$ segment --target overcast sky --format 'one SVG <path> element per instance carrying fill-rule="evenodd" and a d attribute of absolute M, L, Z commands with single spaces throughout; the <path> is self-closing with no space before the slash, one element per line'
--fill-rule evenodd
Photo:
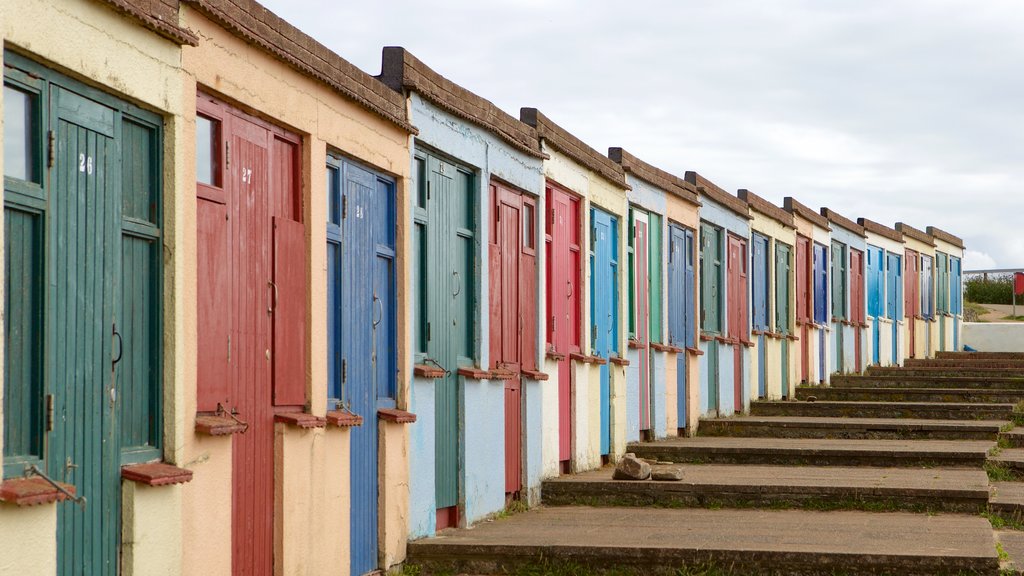
<path fill-rule="evenodd" d="M 382 46 L 401 45 L 440 73 L 518 117 L 520 107 L 533 106 L 601 152 L 619 145 L 642 159 L 678 175 L 694 169 L 729 191 L 746 188 L 778 204 L 788 195 L 816 209 L 825 205 L 852 219 L 863 216 L 891 226 L 898 220 L 922 229 L 931 224 L 965 238 L 969 250 L 965 268 L 1024 267 L 1024 162 L 1024 5 L 1016 0 L 955 1 L 939 0 L 612 1 L 608 0 L 494 0 L 408 1 L 264 0 L 265 5 L 367 72 L 379 74 Z"/>

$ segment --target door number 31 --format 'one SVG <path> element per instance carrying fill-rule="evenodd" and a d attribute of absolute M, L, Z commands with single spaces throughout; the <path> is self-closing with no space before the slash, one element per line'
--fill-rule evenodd
<path fill-rule="evenodd" d="M 94 170 L 94 161 L 92 157 L 79 153 L 79 172 L 86 173 L 89 175 L 92 175 Z"/>

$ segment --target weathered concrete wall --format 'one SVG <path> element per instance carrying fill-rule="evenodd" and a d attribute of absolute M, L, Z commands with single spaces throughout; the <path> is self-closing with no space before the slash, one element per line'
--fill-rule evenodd
<path fill-rule="evenodd" d="M 165 213 L 164 240 L 167 269 L 164 292 L 168 327 L 173 324 L 170 314 L 174 308 L 173 271 L 176 263 L 172 213 L 179 183 L 180 157 L 176 154 L 184 105 L 181 94 L 181 48 L 100 3 L 82 0 L 55 2 L 51 0 L 2 0 L 0 4 L 0 42 L 5 50 L 12 50 L 118 97 L 158 113 L 164 118 L 163 165 Z M 134 505 L 125 508 L 124 541 L 132 544 L 132 561 L 125 564 L 125 573 L 132 573 L 136 567 L 149 562 L 163 562 L 163 573 L 181 573 L 180 522 L 174 521 L 181 492 L 176 488 L 160 488 L 148 491 L 143 499 L 134 499 L 133 487 L 126 486 L 122 497 Z M 72 503 L 21 508 L 0 504 L 0 574 L 54 574 L 56 570 L 56 506 L 68 506 Z M 180 380 L 175 368 L 175 338 L 165 333 L 165 381 L 170 392 Z M 161 510 L 172 512 L 167 523 L 155 522 L 140 515 Z M 166 459 L 179 464 L 172 436 L 165 438 Z M 169 391 L 164 414 L 173 414 L 173 397 Z M 3 408 L 0 404 L 0 426 L 2 430 Z M 3 347 L 0 332 L 0 366 Z M 0 95 L 0 118 L 3 103 Z"/>
<path fill-rule="evenodd" d="M 768 279 L 770 297 L 767 304 L 768 323 L 771 331 L 775 333 L 780 332 L 776 317 L 777 308 L 775 282 L 777 272 L 775 255 L 777 246 L 782 243 L 790 248 L 791 267 L 789 292 L 790 296 L 788 325 L 791 333 L 794 329 L 795 307 L 795 258 L 796 230 L 786 226 L 751 207 L 751 238 L 756 231 L 769 239 L 767 259 L 769 272 Z M 791 387 L 799 382 L 799 377 L 794 382 L 792 369 L 787 370 L 788 380 L 783 383 L 783 339 L 769 335 L 753 336 L 755 346 L 751 350 L 751 384 L 748 395 L 751 400 L 759 398 L 758 389 L 762 371 L 764 372 L 765 390 L 765 397 L 769 399 L 777 399 L 791 396 Z M 753 297 L 750 303 L 752 319 Z M 761 346 L 765 346 L 765 353 L 761 354 Z M 764 367 L 760 364 L 763 355 Z"/>
<path fill-rule="evenodd" d="M 962 343 L 980 352 L 1024 352 L 1024 323 L 980 323 L 964 322 L 963 327 Z"/>
<path fill-rule="evenodd" d="M 700 348 L 704 353 L 700 361 L 704 415 L 717 409 L 720 416 L 729 416 L 735 412 L 734 376 L 736 368 L 733 345 L 718 342 L 701 340 Z M 723 263 L 720 280 L 722 308 L 723 312 L 721 322 L 723 333 L 728 325 L 727 282 L 727 250 L 728 232 L 746 240 L 749 248 L 750 228 L 749 220 L 727 209 L 707 196 L 701 195 L 700 219 L 722 228 L 727 232 L 723 237 L 720 249 L 723 256 Z M 749 406 L 751 348 L 742 346 L 739 368 L 742 372 L 741 378 L 744 412 Z M 711 383 L 709 377 L 712 370 L 716 371 L 718 378 L 718 398 L 709 393 Z M 711 346 L 718 347 L 718 365 L 712 367 L 708 353 Z M 747 288 L 749 305 L 749 281 Z"/>
<path fill-rule="evenodd" d="M 641 371 L 640 353 L 649 353 L 650 426 L 655 438 L 663 438 L 666 434 L 666 403 L 665 399 L 667 352 L 629 348 L 626 355 L 631 365 L 626 367 L 626 410 L 627 442 L 640 440 L 640 386 Z M 649 244 L 649 251 L 658 250 L 660 254 L 662 275 L 662 286 L 659 292 L 661 316 L 660 320 L 663 332 L 667 322 L 664 287 L 667 265 L 665 244 L 667 239 L 665 215 L 666 207 L 666 195 L 664 191 L 627 173 L 627 183 L 632 187 L 626 194 L 629 203 L 639 209 L 660 217 L 659 229 L 660 245 Z M 620 303 L 627 309 L 623 312 L 628 316 L 628 291 Z M 623 243 L 628 245 L 629 239 L 623 236 Z M 635 282 L 635 278 L 630 277 L 627 282 Z M 648 221 L 649 231 L 653 225 Z"/>
<path fill-rule="evenodd" d="M 182 536 L 179 530 L 182 516 L 181 497 L 183 486 L 150 487 L 125 480 L 122 492 L 122 513 L 121 574 L 128 576 L 175 576 L 180 574 L 182 553 Z"/>
<path fill-rule="evenodd" d="M 489 267 L 484 251 L 489 241 L 487 224 L 492 218 L 488 189 L 492 176 L 538 198 L 538 214 L 545 214 L 543 161 L 519 152 L 488 131 L 453 116 L 412 92 L 408 99 L 411 120 L 420 130 L 414 145 L 436 149 L 477 171 L 477 221 L 479 225 L 475 258 L 478 274 L 476 281 L 477 294 L 489 295 Z M 463 379 L 461 388 L 462 414 L 462 503 L 466 522 L 471 524 L 504 509 L 504 452 L 495 448 L 495 439 L 504 438 L 504 384 L 500 381 Z M 410 530 L 413 537 L 432 536 L 435 527 L 434 486 L 434 386 L 431 381 L 413 378 L 411 405 L 420 418 L 411 435 L 410 491 L 415 507 L 410 512 Z M 524 413 L 525 491 L 528 501 L 537 501 L 542 474 L 543 388 L 539 383 L 523 381 Z M 490 367 L 488 336 L 490 328 L 488 307 L 478 302 L 475 312 L 475 343 L 476 357 L 480 367 Z M 545 286 L 544 250 L 538 250 L 538 286 Z M 544 332 L 537 315 L 538 355 L 542 354 Z M 543 290 L 537 291 L 537 310 L 544 310 Z M 412 220 L 413 204 L 406 203 L 407 218 Z M 410 375 L 413 359 L 409 358 L 406 366 Z M 538 357 L 538 365 L 543 365 L 543 359 Z"/>
<path fill-rule="evenodd" d="M 620 228 L 624 219 L 626 200 L 626 189 L 615 185 L 588 168 L 581 165 L 543 141 L 543 151 L 550 157 L 542 163 L 545 177 L 579 196 L 581 200 L 581 246 L 589 246 L 590 228 L 590 209 L 592 202 L 619 217 Z M 570 468 L 574 471 L 589 470 L 600 466 L 600 375 L 598 367 L 574 362 L 571 370 L 573 377 L 570 416 L 573 423 L 571 444 L 572 450 Z M 543 366 L 550 379 L 542 388 L 543 424 L 542 477 L 557 476 L 559 472 L 558 451 L 559 434 L 558 421 L 558 371 L 556 362 L 545 359 Z M 585 327 L 590 326 L 591 297 L 590 282 L 591 275 L 589 253 L 582 253 L 581 324 Z M 584 328 L 580 344 L 584 354 L 592 354 L 589 331 Z M 620 239 L 624 238 L 620 230 Z"/>
<path fill-rule="evenodd" d="M 181 264 L 174 275 L 178 312 L 173 322 L 179 343 L 176 370 L 183 385 L 176 390 L 178 410 L 173 417 L 176 444 L 181 448 L 181 459 L 197 472 L 194 483 L 183 491 L 184 548 L 189 551 L 185 573 L 230 574 L 231 544 L 230 508 L 222 505 L 231 499 L 231 439 L 204 439 L 194 434 L 196 331 L 196 262 L 194 126 L 196 92 L 202 89 L 302 135 L 301 184 L 309 250 L 308 377 L 307 388 L 313 414 L 324 416 L 327 406 L 327 354 L 326 287 L 326 161 L 328 147 L 349 154 L 365 164 L 396 177 L 397 204 L 405 207 L 410 163 L 408 133 L 235 36 L 187 6 L 181 9 L 184 23 L 201 37 L 199 47 L 183 49 L 182 61 L 188 77 L 175 88 L 183 93 L 184 123 L 180 153 L 183 187 L 174 212 L 175 232 Z M 348 569 L 348 489 L 350 473 L 347 431 L 330 430 L 311 431 L 278 427 L 274 463 L 280 473 L 276 478 L 275 559 L 278 569 L 289 574 L 346 574 Z M 381 515 L 383 558 L 395 561 L 403 559 L 406 525 L 397 515 Z M 406 483 L 407 468 L 384 456 L 380 479 L 383 487 Z M 398 311 L 399 373 L 407 373 L 409 343 L 405 322 L 409 308 Z M 397 264 L 398 303 L 409 302 L 409 276 L 401 255 Z M 398 254 L 408 254 L 410 221 L 399 217 L 397 234 Z M 400 383 L 398 396 L 401 407 L 408 393 Z M 395 511 L 404 510 L 404 503 L 391 501 Z"/>

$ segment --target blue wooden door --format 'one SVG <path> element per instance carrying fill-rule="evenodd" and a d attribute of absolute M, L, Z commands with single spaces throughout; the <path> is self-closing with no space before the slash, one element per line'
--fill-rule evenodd
<path fill-rule="evenodd" d="M 815 243 L 813 251 L 814 279 L 814 322 L 823 328 L 828 322 L 827 316 L 830 306 L 828 283 L 828 252 L 826 246 Z M 824 329 L 820 329 L 818 348 L 819 369 L 818 376 L 819 381 L 825 381 L 825 354 L 826 346 Z"/>
<path fill-rule="evenodd" d="M 668 279 L 668 318 L 669 344 L 677 347 L 684 348 L 690 345 L 688 330 L 692 331 L 692 319 L 693 297 L 692 274 L 692 232 L 672 223 L 669 227 Z M 679 352 L 676 356 L 677 366 L 677 402 L 678 428 L 682 429 L 686 427 L 686 409 L 687 387 L 686 354 Z"/>
<path fill-rule="evenodd" d="M 899 343 L 898 339 L 899 327 L 898 323 L 902 316 L 903 288 L 901 255 L 887 252 L 886 269 L 886 317 L 891 320 L 892 335 L 891 340 L 892 363 L 896 364 L 899 360 Z"/>
<path fill-rule="evenodd" d="M 872 364 L 880 364 L 880 318 L 885 314 L 884 297 L 885 292 L 883 250 L 874 246 L 868 246 L 867 254 L 868 314 L 873 318 L 872 339 L 873 344 L 872 357 Z"/>
<path fill-rule="evenodd" d="M 378 559 L 378 437 L 377 410 L 381 407 L 393 407 L 395 373 L 394 310 L 394 203 L 392 182 L 358 165 L 331 159 L 328 168 L 328 246 L 329 398 L 329 409 L 348 410 L 364 418 L 364 424 L 350 431 L 350 562 L 352 574 L 363 574 L 376 570 Z"/>
<path fill-rule="evenodd" d="M 759 397 L 763 398 L 766 394 L 766 340 L 764 332 L 769 330 L 769 315 L 768 311 L 769 297 L 769 268 L 768 261 L 769 241 L 767 237 L 754 233 L 752 239 L 752 329 L 759 332 L 758 339 L 758 383 Z"/>
<path fill-rule="evenodd" d="M 597 208 L 591 208 L 591 315 L 592 327 L 591 331 L 593 354 L 607 359 L 616 352 L 618 339 L 617 249 L 617 218 Z M 609 454 L 611 437 L 610 408 L 610 376 L 609 365 L 600 365 L 600 454 Z"/>
<path fill-rule="evenodd" d="M 953 324 L 953 351 L 959 350 L 959 318 L 962 314 L 962 280 L 961 259 L 956 257 L 950 257 L 950 305 L 951 313 L 955 316 L 952 320 Z"/>

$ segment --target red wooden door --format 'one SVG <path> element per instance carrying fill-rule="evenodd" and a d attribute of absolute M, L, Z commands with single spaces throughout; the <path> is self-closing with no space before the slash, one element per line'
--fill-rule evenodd
<path fill-rule="evenodd" d="M 198 377 L 198 409 L 205 412 L 224 410 L 249 424 L 245 433 L 232 436 L 232 565 L 234 574 L 270 575 L 273 571 L 274 482 L 273 421 L 275 406 L 297 409 L 306 404 L 306 322 L 307 301 L 305 230 L 299 209 L 298 138 L 201 95 L 197 108 L 201 114 L 217 122 L 222 161 L 216 182 L 198 187 L 199 311 L 198 349 L 201 362 Z"/>
<path fill-rule="evenodd" d="M 908 335 L 909 357 L 914 358 L 916 346 L 916 319 L 920 312 L 919 254 L 912 250 L 905 250 L 904 303 L 905 316 L 908 327 Z"/>
<path fill-rule="evenodd" d="M 509 375 L 504 381 L 505 391 L 505 492 L 511 494 L 518 493 L 522 484 L 522 370 L 534 370 L 536 366 L 536 244 L 535 202 L 519 193 L 497 184 L 491 185 L 493 223 L 490 249 L 491 315 L 491 359 L 492 367 Z"/>
<path fill-rule="evenodd" d="M 856 249 L 850 249 L 850 264 L 851 302 L 850 320 L 854 324 L 855 342 L 855 369 L 858 373 L 863 369 L 862 354 L 862 347 L 863 329 L 866 319 L 865 288 L 864 283 L 864 252 Z"/>
<path fill-rule="evenodd" d="M 634 221 L 634 251 L 635 273 L 634 285 L 635 303 L 635 339 L 639 341 L 639 376 L 638 380 L 639 416 L 639 427 L 641 431 L 651 429 L 650 369 L 649 328 L 649 268 L 648 223 L 645 217 L 637 215 Z"/>
<path fill-rule="evenodd" d="M 570 353 L 580 351 L 580 310 L 579 287 L 581 256 L 580 248 L 579 199 L 560 188 L 549 184 L 547 188 L 548 216 L 546 220 L 547 234 L 547 340 L 553 350 L 563 356 L 558 362 L 558 389 L 559 461 L 567 462 L 571 455 L 572 422 L 571 415 L 572 381 Z"/>
<path fill-rule="evenodd" d="M 796 321 L 801 327 L 801 380 L 806 383 L 810 381 L 809 369 L 810 365 L 810 344 L 809 331 L 813 311 L 811 282 L 813 277 L 813 263 L 809 237 L 797 236 L 796 290 Z"/>
<path fill-rule="evenodd" d="M 730 235 L 728 239 L 727 283 L 727 298 L 728 314 L 727 335 L 733 344 L 734 376 L 734 409 L 738 412 L 742 411 L 744 403 L 743 392 L 743 376 L 742 353 L 743 343 L 749 340 L 748 335 L 747 274 L 747 255 L 746 240 Z"/>

